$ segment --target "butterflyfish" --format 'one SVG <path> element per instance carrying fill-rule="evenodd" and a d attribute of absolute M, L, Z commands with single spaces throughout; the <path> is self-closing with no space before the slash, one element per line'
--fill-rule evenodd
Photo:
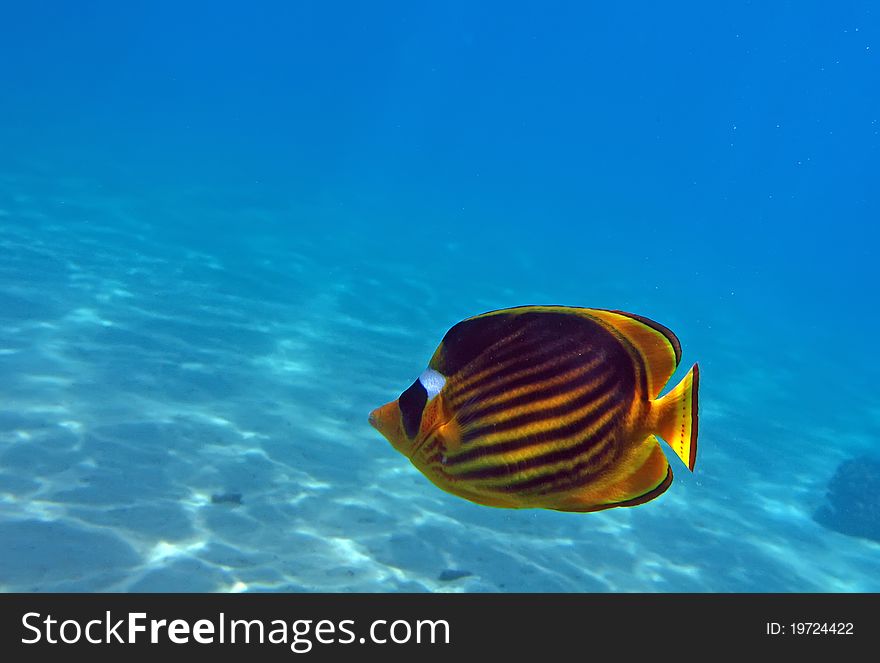
<path fill-rule="evenodd" d="M 398 398 L 370 412 L 369 422 L 428 479 L 445 491 L 482 505 L 510 508 L 540 508 L 578 512 L 639 505 L 658 497 L 670 487 L 674 475 L 658 439 L 659 435 L 692 472 L 697 454 L 699 368 L 695 363 L 676 387 L 659 396 L 681 360 L 681 344 L 669 329 L 645 317 L 620 311 L 560 306 L 523 306 L 484 313 L 461 321 L 448 330 L 426 368 Z"/>

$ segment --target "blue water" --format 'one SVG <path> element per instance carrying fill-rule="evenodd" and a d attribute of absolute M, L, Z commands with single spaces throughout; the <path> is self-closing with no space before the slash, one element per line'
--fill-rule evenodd
<path fill-rule="evenodd" d="M 846 534 L 814 517 L 841 462 L 880 455 L 876 352 L 880 159 L 880 21 L 872 3 L 609 3 L 65 2 L 4 3 L 0 25 L 0 591 L 581 591 L 712 592 L 880 591 L 880 540 Z M 397 396 L 421 372 L 448 327 L 485 310 L 525 304 L 563 304 L 628 310 L 664 323 L 678 334 L 685 354 L 673 385 L 696 360 L 701 368 L 699 456 L 694 474 L 672 457 L 675 482 L 661 498 L 636 508 L 585 514 L 482 508 L 436 489 L 366 423 L 369 410 Z M 847 480 L 854 498 L 878 518 L 876 487 Z M 837 521 L 856 516 L 838 506 Z"/>

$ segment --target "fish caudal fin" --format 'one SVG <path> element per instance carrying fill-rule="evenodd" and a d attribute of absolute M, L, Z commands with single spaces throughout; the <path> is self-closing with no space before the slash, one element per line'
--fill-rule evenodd
<path fill-rule="evenodd" d="M 655 417 L 654 431 L 669 444 L 683 462 L 693 471 L 696 459 L 698 426 L 698 402 L 699 368 L 695 363 L 692 368 L 677 386 L 666 395 L 653 402 Z"/>

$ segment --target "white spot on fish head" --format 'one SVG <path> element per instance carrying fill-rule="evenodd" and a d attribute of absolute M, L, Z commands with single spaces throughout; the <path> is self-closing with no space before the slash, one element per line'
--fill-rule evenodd
<path fill-rule="evenodd" d="M 426 390 L 428 400 L 430 400 L 439 394 L 446 382 L 446 378 L 437 371 L 431 368 L 427 368 L 419 377 L 418 380 Z"/>

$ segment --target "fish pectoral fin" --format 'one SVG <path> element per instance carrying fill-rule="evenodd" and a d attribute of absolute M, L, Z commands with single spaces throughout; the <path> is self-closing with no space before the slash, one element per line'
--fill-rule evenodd
<path fill-rule="evenodd" d="M 583 512 L 601 510 L 616 507 L 629 507 L 639 505 L 654 499 L 667 490 L 673 479 L 673 473 L 656 437 L 651 434 L 640 446 L 641 453 L 637 454 L 637 460 L 645 459 L 640 463 L 636 462 L 636 468 L 615 481 L 599 487 L 588 487 L 582 491 L 572 494 L 559 506 L 553 507 L 557 510 Z"/>

